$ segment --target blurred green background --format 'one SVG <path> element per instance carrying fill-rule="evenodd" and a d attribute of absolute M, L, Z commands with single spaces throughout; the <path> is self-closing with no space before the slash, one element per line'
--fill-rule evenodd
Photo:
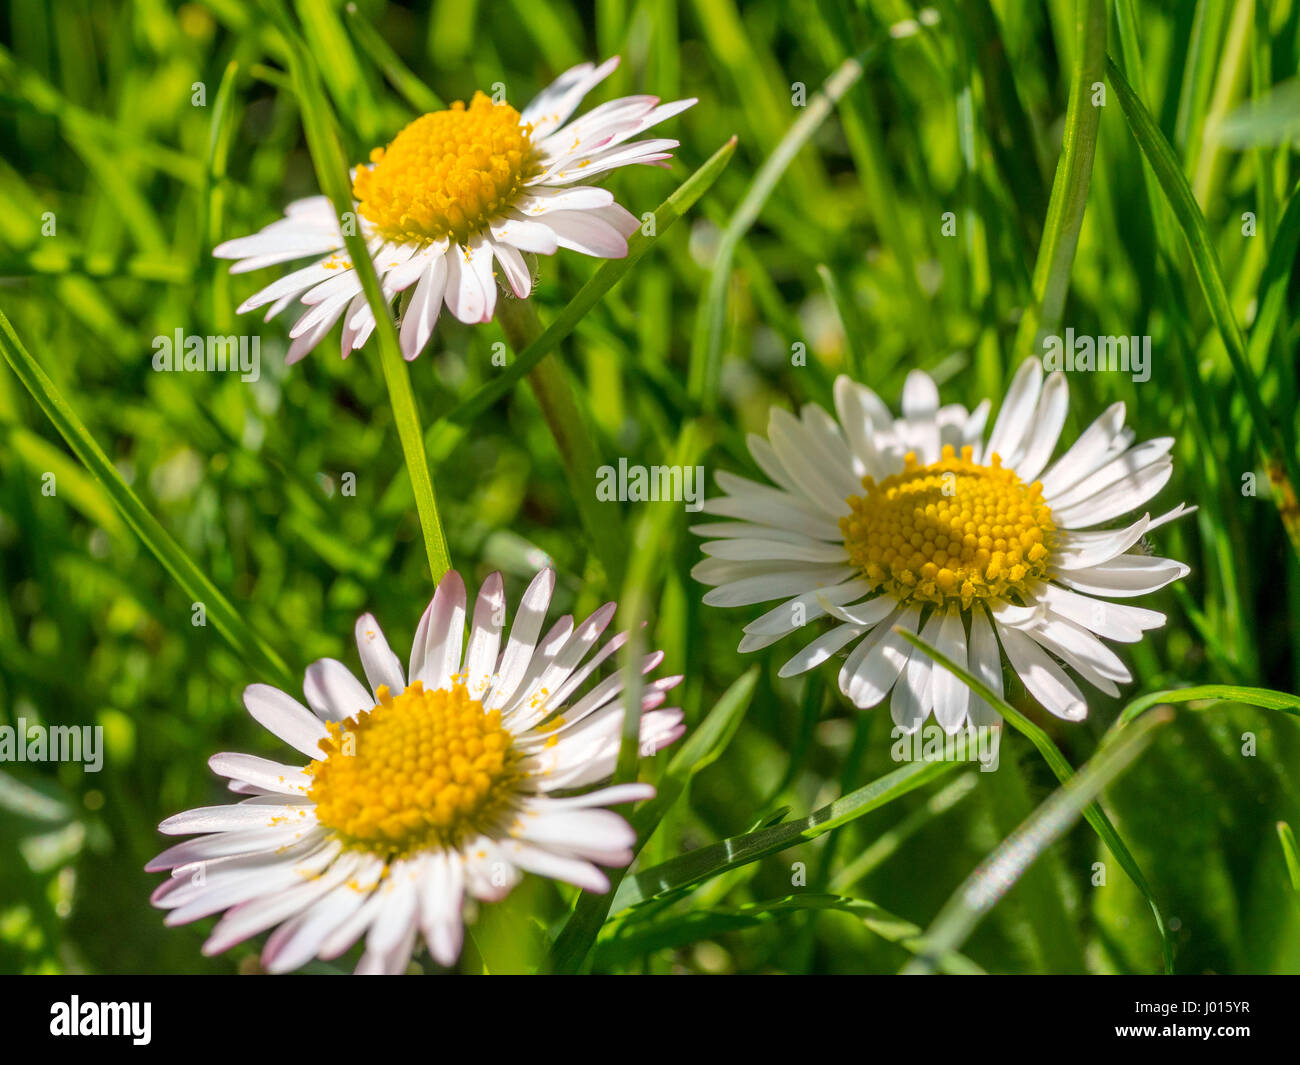
<path fill-rule="evenodd" d="M 940 2 L 923 10 L 900 0 L 595 0 L 441 0 L 433 4 L 299 0 L 289 5 L 320 69 L 349 159 L 360 162 L 414 116 L 406 76 L 450 102 L 499 83 L 518 107 L 571 64 L 620 53 L 624 63 L 585 105 L 633 92 L 701 99 L 660 134 L 681 139 L 672 169 L 618 173 L 610 187 L 636 215 L 652 209 L 735 133 L 740 144 L 717 182 L 559 347 L 605 461 L 668 463 L 688 421 L 700 432 L 702 465 L 758 476 L 743 443 L 773 407 L 828 401 L 834 375 L 850 369 L 895 406 L 908 369 L 930 370 L 947 402 L 998 398 L 1026 351 L 1017 339 L 1048 214 L 1085 3 Z M 271 222 L 289 200 L 318 192 L 280 34 L 258 4 L 241 0 L 6 0 L 0 13 L 0 309 L 135 492 L 296 673 L 324 654 L 356 664 L 352 622 L 372 609 L 402 656 L 433 588 L 374 344 L 341 362 L 336 331 L 299 367 L 282 366 L 292 311 L 268 324 L 232 311 L 277 270 L 230 278 L 210 247 Z M 210 960 L 197 951 L 211 922 L 169 931 L 148 903 L 160 819 L 227 795 L 205 762 L 217 750 L 285 753 L 243 713 L 240 690 L 263 675 L 238 658 L 136 537 L 9 369 L 0 365 L 0 723 L 100 724 L 108 751 L 98 775 L 72 765 L 0 765 L 0 972 L 226 972 L 256 970 L 257 942 Z M 1137 677 L 1123 696 L 1211 681 L 1296 691 L 1298 572 L 1218 327 L 1177 227 L 1144 165 L 1112 85 L 1100 111 L 1096 157 L 1061 324 L 1081 334 L 1152 336 L 1152 379 L 1073 374 L 1067 440 L 1119 398 L 1140 438 L 1174 435 L 1176 474 L 1151 510 L 1195 503 L 1198 514 L 1152 534 L 1154 551 L 1189 562 L 1192 576 L 1147 604 L 1169 613 L 1169 625 L 1121 652 Z M 896 972 L 909 953 L 852 906 L 808 909 L 776 902 L 799 892 L 869 901 L 923 929 L 962 881 L 1058 784 L 1036 751 L 1012 732 L 996 774 L 962 768 L 818 839 L 740 867 L 608 923 L 588 962 L 598 971 Z M 1178 972 L 1300 972 L 1300 894 L 1288 878 L 1277 822 L 1300 823 L 1300 724 L 1274 711 L 1222 704 L 1183 711 L 1103 800 L 1166 912 Z M 647 845 L 641 867 L 819 806 L 893 770 L 887 708 L 857 714 L 835 690 L 833 669 L 785 682 L 775 672 L 805 636 L 745 658 L 734 650 L 751 612 L 705 609 L 688 571 L 701 555 L 680 504 L 604 504 L 634 531 L 615 545 L 650 603 L 650 643 L 664 649 L 690 723 L 751 665 L 759 672 L 746 718 L 719 758 L 700 772 Z M 1294 182 L 1300 1 L 1102 2 L 1107 44 L 1173 149 L 1202 210 L 1236 321 L 1249 331 Z M 466 328 L 445 315 L 412 373 L 453 560 L 471 586 L 501 568 L 511 603 L 545 560 L 560 571 L 557 607 L 583 614 L 620 592 L 593 557 L 551 435 L 526 387 L 459 423 L 446 417 L 496 373 L 497 324 Z M 1085 824 L 1046 853 L 965 943 L 965 956 L 989 972 L 1159 972 L 1160 938 L 1142 896 Z M 1284 260 L 1281 313 L 1251 349 L 1253 373 L 1283 441 L 1294 447 L 1299 295 Z M 152 371 L 153 338 L 174 333 L 261 335 L 261 380 Z M 825 78 L 866 48 L 866 72 L 801 146 L 748 229 L 726 227 Z M 1070 727 L 1041 714 L 1009 677 L 1008 695 L 1082 765 L 1123 704 L 1092 691 L 1089 721 Z M 598 265 L 567 253 L 540 262 L 539 313 L 549 322 Z M 562 925 L 574 892 L 537 881 L 510 903 L 549 936 Z"/>

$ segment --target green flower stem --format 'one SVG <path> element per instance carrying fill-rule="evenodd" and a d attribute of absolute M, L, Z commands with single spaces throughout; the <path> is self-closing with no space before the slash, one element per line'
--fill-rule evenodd
<path fill-rule="evenodd" d="M 604 569 L 609 585 L 616 588 L 622 584 L 624 568 L 622 519 L 617 507 L 604 506 L 597 500 L 595 492 L 599 462 L 597 448 L 559 357 L 552 352 L 541 359 L 528 373 L 528 381 L 557 446 L 581 521 L 588 535 L 592 549 Z M 542 336 L 543 328 L 531 300 L 502 296 L 497 305 L 497 319 L 516 355 L 525 351 Z"/>
<path fill-rule="evenodd" d="M 385 297 L 364 240 L 354 225 L 340 223 L 350 258 L 376 321 L 375 333 L 380 351 L 380 361 L 416 503 L 432 578 L 436 583 L 452 565 L 437 507 L 436 495 L 424 447 L 424 436 L 410 383 L 409 370 L 403 358 L 389 301 Z M 350 220 L 354 209 L 346 166 L 338 141 L 334 117 L 311 56 L 283 6 L 278 0 L 266 0 L 267 9 L 286 39 L 293 84 L 302 113 L 307 140 L 320 186 L 331 202 L 340 220 Z"/>
<path fill-rule="evenodd" d="M 397 426 L 404 457 L 414 492 L 432 579 L 436 584 L 451 567 L 450 555 L 438 510 L 435 490 L 429 470 L 424 444 L 424 435 L 413 393 L 408 366 L 398 353 L 381 343 L 381 363 L 392 409 Z"/>

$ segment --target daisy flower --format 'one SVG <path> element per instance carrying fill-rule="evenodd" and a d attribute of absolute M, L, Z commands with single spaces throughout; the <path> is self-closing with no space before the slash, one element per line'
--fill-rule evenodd
<path fill-rule="evenodd" d="M 1122 661 L 1101 639 L 1131 643 L 1166 620 L 1159 612 L 1120 601 L 1155 591 L 1190 572 L 1185 564 L 1133 550 L 1146 533 L 1188 511 L 1181 505 L 1154 519 L 1148 513 L 1120 528 L 1100 528 L 1153 498 L 1172 476 L 1171 437 L 1136 444 L 1121 402 L 1111 406 L 1050 466 L 1068 411 L 1067 378 L 1058 371 L 1044 379 L 1040 362 L 1030 359 L 1017 373 L 986 442 L 987 399 L 970 413 L 962 405 L 941 406 L 934 380 L 919 370 L 907 376 L 900 419 L 869 389 L 841 375 L 833 387 L 838 420 L 811 403 L 796 416 L 779 408 L 771 412 L 768 437 L 749 436 L 750 453 L 775 487 L 725 472 L 716 477 L 726 495 L 706 501 L 704 511 L 731 520 L 697 526 L 707 558 L 692 570 L 696 579 L 713 587 L 703 598 L 711 606 L 740 607 L 779 599 L 784 601 L 745 627 L 740 651 L 758 651 L 823 615 L 836 623 L 784 663 L 781 676 L 797 675 L 850 648 L 839 672 L 839 688 L 860 709 L 876 705 L 892 692 L 892 720 L 906 732 L 917 730 L 931 712 L 948 733 L 1001 720 L 989 705 L 894 630 L 914 632 L 1002 694 L 1002 653 L 1029 692 L 1050 712 L 1072 722 L 1086 717 L 1086 699 L 1062 664 L 1108 695 L 1133 678 Z"/>
<path fill-rule="evenodd" d="M 635 831 L 606 805 L 650 799 L 655 789 L 639 782 L 578 791 L 613 774 L 620 744 L 626 671 L 616 672 L 578 696 L 578 688 L 625 642 L 626 632 L 613 637 L 591 655 L 617 606 L 607 603 L 578 626 L 564 616 L 538 641 L 556 579 L 550 569 L 540 572 L 527 588 L 502 649 L 506 602 L 500 573 L 489 576 L 479 592 L 465 644 L 465 584 L 454 570 L 444 576 L 416 631 L 407 675 L 372 615 L 361 616 L 355 629 L 365 684 L 340 661 L 322 658 L 305 671 L 306 708 L 289 694 L 260 683 L 245 689 L 244 702 L 253 719 L 311 761 L 302 766 L 239 753 L 216 754 L 208 764 L 242 800 L 180 813 L 159 825 L 165 835 L 202 835 L 164 851 L 146 869 L 172 874 L 151 896 L 170 926 L 226 911 L 202 948 L 213 955 L 274 926 L 261 955 L 264 968 L 276 973 L 340 955 L 366 936 L 358 972 L 401 973 L 421 937 L 438 964 L 451 966 L 461 951 L 465 896 L 490 902 L 505 897 L 526 871 L 600 893 L 609 889 L 599 865 L 624 867 L 632 860 Z M 679 676 L 644 684 L 640 728 L 641 753 L 657 752 L 684 732 L 681 710 L 660 708 Z M 654 671 L 664 654 L 646 655 L 641 672 Z"/>
<path fill-rule="evenodd" d="M 352 172 L 355 219 L 388 300 L 414 287 L 401 320 L 400 341 L 405 358 L 413 360 L 428 343 L 443 304 L 465 324 L 491 321 L 497 301 L 497 268 L 516 298 L 528 297 L 533 279 L 523 253 L 553 254 L 561 247 L 599 258 L 623 258 L 627 253 L 627 239 L 641 223 L 604 189 L 582 183 L 633 163 L 666 166 L 676 139 L 631 139 L 696 103 L 694 98 L 662 104 L 656 96 L 640 95 L 614 99 L 569 122 L 584 97 L 618 66 L 617 56 L 596 67 L 587 62 L 564 73 L 520 112 L 479 92 L 470 101 L 419 117 Z M 232 275 L 312 256 L 316 261 L 279 279 L 242 303 L 239 313 L 269 305 L 267 321 L 296 300 L 308 307 L 290 331 L 289 364 L 302 359 L 342 317 L 342 356 L 364 345 L 376 323 L 348 254 L 335 210 L 325 195 L 290 203 L 284 217 L 253 235 L 228 241 L 213 249 L 216 257 L 237 260 Z"/>

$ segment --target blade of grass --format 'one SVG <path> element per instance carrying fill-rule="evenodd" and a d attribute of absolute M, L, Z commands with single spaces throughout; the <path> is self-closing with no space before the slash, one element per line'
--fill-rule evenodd
<path fill-rule="evenodd" d="M 904 975 L 933 972 L 938 966 L 937 960 L 960 948 L 976 925 L 1012 888 L 1038 858 L 1075 823 L 1086 808 L 1093 805 L 1102 791 L 1128 768 L 1152 742 L 1154 729 L 1171 721 L 1174 713 L 1168 710 L 1150 715 L 1120 740 L 1101 748 L 1071 779 L 1056 791 L 975 870 L 942 908 L 921 939 L 925 947 L 903 970 Z"/>
<path fill-rule="evenodd" d="M 847 60 L 828 78 L 761 167 L 718 242 L 708 287 L 697 315 L 692 345 L 688 383 L 689 396 L 708 411 L 716 405 L 731 266 L 738 244 L 757 220 L 759 213 L 795 157 L 830 114 L 839 100 L 859 80 L 874 49 L 870 48 Z"/>
<path fill-rule="evenodd" d="M 292 690 L 296 683 L 281 656 L 246 624 L 228 600 L 140 501 L 49 377 L 22 344 L 4 313 L 0 310 L 0 343 L 5 359 L 76 456 L 103 489 L 132 530 L 194 602 L 203 604 L 208 618 L 246 664 L 286 690 Z"/>
<path fill-rule="evenodd" d="M 1070 85 L 1062 146 L 1032 280 L 1033 302 L 1022 317 L 1015 342 L 1016 352 L 1037 352 L 1043 336 L 1059 333 L 1077 244 L 1088 197 L 1100 119 L 1100 108 L 1092 104 L 1093 85 L 1103 79 L 1105 69 L 1108 10 L 1107 0 L 1080 0 L 1076 7 L 1075 46 L 1076 61 Z"/>
<path fill-rule="evenodd" d="M 627 963 L 651 952 L 679 948 L 727 933 L 772 923 L 791 913 L 803 911 L 836 911 L 859 918 L 866 928 L 884 940 L 914 952 L 926 949 L 921 928 L 866 899 L 830 894 L 808 893 L 739 906 L 678 914 L 645 927 L 637 926 L 622 935 L 616 930 L 597 944 L 594 964 L 601 969 Z M 964 975 L 981 975 L 985 970 L 965 955 L 952 951 L 939 956 L 935 962 L 942 972 Z"/>
<path fill-rule="evenodd" d="M 950 671 L 969 688 L 983 699 L 1032 742 L 1059 780 L 1064 784 L 1074 776 L 1074 769 L 1048 734 L 1013 707 L 972 674 L 915 634 L 899 629 L 899 633 L 910 643 L 923 651 L 937 663 Z M 1083 815 L 1143 894 L 1154 916 L 1161 938 L 1166 973 L 1172 971 L 1172 944 L 1162 911 L 1141 869 L 1107 815 L 1095 801 L 1084 805 Z"/>
<path fill-rule="evenodd" d="M 611 909 L 617 912 L 673 892 L 680 891 L 793 846 L 805 843 L 846 824 L 966 764 L 963 743 L 959 741 L 956 756 L 950 761 L 909 763 L 802 818 L 726 839 L 700 848 L 626 878 L 616 894 Z"/>
<path fill-rule="evenodd" d="M 1300 462 L 1292 449 L 1288 448 L 1264 406 L 1239 325 L 1233 314 L 1216 253 L 1203 217 L 1175 153 L 1113 59 L 1107 62 L 1107 75 L 1118 96 L 1134 137 L 1155 174 L 1184 238 L 1209 312 L 1220 334 L 1239 387 L 1245 398 L 1258 447 L 1273 490 L 1271 495 L 1296 553 L 1300 556 L 1300 506 L 1294 488 L 1300 481 Z"/>
<path fill-rule="evenodd" d="M 225 204 L 228 155 L 238 111 L 231 103 L 239 65 L 232 60 L 225 68 L 214 102 L 208 142 L 207 163 L 199 193 L 199 251 L 205 258 L 213 318 L 225 327 L 232 317 L 229 272 L 219 269 L 209 254 L 215 243 L 213 235 L 221 230 Z"/>
<path fill-rule="evenodd" d="M 623 723 L 614 781 L 634 780 L 638 769 L 642 682 L 639 665 L 645 654 L 644 622 L 649 610 L 651 582 L 659 561 L 668 549 L 672 508 L 662 504 L 645 510 L 632 536 L 631 564 L 620 595 L 619 626 L 630 634 L 619 660 L 627 680 L 623 695 Z M 747 673 L 730 686 L 670 763 L 655 798 L 637 809 L 631 819 L 638 833 L 634 853 L 639 853 L 691 777 L 721 753 L 747 708 L 756 677 Z M 556 972 L 578 972 L 608 914 L 613 895 L 625 874 L 624 868 L 609 871 L 610 890 L 603 894 L 581 893 L 566 924 L 557 937 L 551 954 Z M 681 467 L 693 465 L 706 444 L 695 422 L 687 422 L 679 437 L 671 463 Z"/>
<path fill-rule="evenodd" d="M 392 48 L 358 10 L 355 3 L 348 2 L 344 10 L 347 25 L 359 45 L 392 86 L 417 113 L 424 113 L 439 110 L 445 106 L 441 98 L 407 67 Z"/>
<path fill-rule="evenodd" d="M 1230 685 L 1213 684 L 1154 692 L 1142 696 L 1130 702 L 1121 713 L 1112 727 L 1113 731 L 1129 725 L 1152 708 L 1163 704 L 1207 701 L 1212 704 L 1225 703 L 1239 703 L 1266 709 L 1276 709 L 1300 718 L 1300 696 L 1293 695 L 1268 689 Z"/>
<path fill-rule="evenodd" d="M 588 421 L 578 402 L 559 353 L 552 353 L 541 359 L 529 373 L 529 383 L 559 452 L 573 499 L 593 553 L 599 560 L 611 587 L 620 587 L 623 577 L 625 536 L 619 508 L 605 505 L 595 494 L 600 458 Z M 498 303 L 497 319 L 511 347 L 518 355 L 536 343 L 544 333 L 534 303 L 529 299 L 503 298 Z"/>
<path fill-rule="evenodd" d="M 1296 837 L 1290 825 L 1284 821 L 1278 821 L 1277 830 L 1291 887 L 1297 894 L 1297 901 L 1300 901 L 1300 849 L 1297 845 Z"/>
<path fill-rule="evenodd" d="M 375 318 L 381 365 L 417 507 L 432 579 L 435 584 L 451 565 L 424 446 L 424 438 L 410 381 L 409 368 L 401 352 L 396 327 L 364 240 L 355 225 L 341 227 L 351 259 Z M 264 0 L 265 5 L 286 39 L 291 70 L 318 181 L 341 220 L 353 210 L 346 166 L 336 134 L 333 117 L 308 50 L 295 30 L 281 0 Z"/>

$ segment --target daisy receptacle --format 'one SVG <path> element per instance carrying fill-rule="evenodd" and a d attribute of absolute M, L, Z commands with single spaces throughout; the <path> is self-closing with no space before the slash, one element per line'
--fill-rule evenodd
<path fill-rule="evenodd" d="M 813 403 L 796 414 L 774 408 L 767 438 L 750 434 L 749 451 L 772 485 L 723 472 L 716 476 L 724 495 L 706 501 L 703 510 L 726 520 L 697 526 L 707 558 L 693 568 L 695 579 L 712 586 L 703 601 L 719 607 L 742 607 L 779 599 L 781 603 L 745 627 L 740 651 L 758 651 L 824 617 L 833 623 L 781 666 L 781 676 L 797 676 L 848 650 L 839 672 L 839 689 L 859 708 L 873 707 L 889 696 L 893 720 L 905 733 L 917 730 L 931 714 L 946 731 L 1000 722 L 997 711 L 895 630 L 914 632 L 1001 695 L 1003 655 L 1033 697 L 1055 716 L 1075 722 L 1087 716 L 1087 701 L 1067 669 L 1112 697 L 1133 677 L 1105 640 L 1131 644 L 1166 621 L 1163 614 L 1127 601 L 1152 593 L 1190 572 L 1183 563 L 1133 550 L 1146 533 L 1189 511 L 1184 505 L 1113 528 L 1106 526 L 1152 499 L 1172 477 L 1171 437 L 1136 444 L 1121 402 L 1110 406 L 1052 463 L 1069 407 L 1067 377 L 1029 359 L 1017 371 L 987 441 L 988 400 L 969 412 L 962 405 L 941 406 L 935 382 L 921 370 L 907 376 L 900 419 L 868 388 L 842 375 L 834 386 L 837 419 Z"/>
<path fill-rule="evenodd" d="M 627 783 L 589 789 L 613 775 L 622 737 L 624 668 L 578 692 L 627 639 L 623 632 L 596 648 L 616 609 L 610 602 L 577 626 L 567 615 L 541 634 L 556 578 L 546 569 L 530 583 L 505 637 L 506 602 L 500 573 L 487 577 L 479 591 L 465 641 L 466 589 L 455 570 L 445 574 L 417 629 L 406 671 L 373 617 L 364 614 L 355 628 L 365 684 L 340 661 L 323 658 L 305 671 L 305 705 L 270 685 L 254 684 L 244 692 L 245 706 L 258 723 L 309 760 L 304 766 L 238 753 L 216 754 L 208 763 L 240 800 L 177 814 L 160 825 L 163 834 L 197 836 L 159 854 L 146 868 L 171 874 L 151 897 L 173 926 L 224 912 L 202 949 L 213 955 L 272 928 L 261 961 L 270 972 L 290 971 L 315 958 L 333 959 L 365 937 L 358 973 L 402 973 L 422 940 L 437 964 L 452 966 L 461 952 L 466 899 L 490 902 L 505 898 L 526 871 L 604 893 L 610 884 L 600 868 L 629 865 L 637 834 L 623 818 L 605 807 L 654 797 L 650 784 Z M 650 754 L 675 741 L 684 731 L 680 709 L 662 707 L 680 675 L 647 681 L 641 686 L 640 753 Z M 654 651 L 638 664 L 645 675 L 659 667 L 664 653 Z"/>
<path fill-rule="evenodd" d="M 552 255 L 562 248 L 599 258 L 621 258 L 627 255 L 627 239 L 641 224 L 609 191 L 588 183 L 622 167 L 639 164 L 666 166 L 678 141 L 664 138 L 632 139 L 695 104 L 694 98 L 662 104 L 657 96 L 637 95 L 615 99 L 572 119 L 583 99 L 618 66 L 617 56 L 596 67 L 588 62 L 566 71 L 522 110 L 479 92 L 470 100 L 416 118 L 351 173 L 355 219 L 388 301 L 406 292 L 399 339 L 404 358 L 412 360 L 427 346 L 443 306 L 465 324 L 492 321 L 497 304 L 499 278 L 519 300 L 529 297 L 533 279 L 525 254 Z M 255 234 L 223 242 L 213 250 L 216 257 L 237 260 L 230 273 L 241 273 L 309 257 L 315 261 L 280 278 L 243 302 L 240 313 L 266 307 L 268 321 L 296 301 L 308 308 L 291 328 L 287 363 L 297 362 L 315 348 L 341 318 L 343 357 L 365 344 L 376 323 L 346 249 L 339 218 L 325 195 L 290 203 L 283 217 Z"/>

